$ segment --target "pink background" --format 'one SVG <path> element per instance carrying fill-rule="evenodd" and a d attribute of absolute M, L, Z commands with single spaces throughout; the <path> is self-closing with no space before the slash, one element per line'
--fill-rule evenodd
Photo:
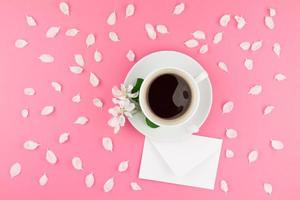
<path fill-rule="evenodd" d="M 68 0 L 72 15 L 64 16 L 58 9 L 58 0 L 1 0 L 0 5 L 0 120 L 1 124 L 0 157 L 0 199 L 131 199 L 299 199 L 300 161 L 299 96 L 300 80 L 299 41 L 300 25 L 300 3 L 296 1 L 239 0 L 221 1 L 213 0 L 207 1 L 181 0 L 187 4 L 185 12 L 179 16 L 172 16 L 173 7 L 180 1 L 174 0 L 136 0 L 128 1 L 114 0 L 106 1 L 102 0 L 84 1 Z M 224 143 L 216 183 L 216 187 L 214 191 L 137 179 L 144 137 L 128 124 L 118 135 L 114 135 L 111 128 L 106 125 L 110 116 L 107 111 L 111 105 L 111 89 L 113 85 L 119 85 L 132 65 L 125 56 L 129 49 L 135 51 L 138 60 L 150 52 L 167 49 L 182 51 L 197 59 L 206 69 L 210 75 L 214 93 L 213 107 L 208 119 L 201 129 L 198 135 L 223 138 Z M 191 33 L 199 29 L 206 32 L 210 51 L 204 55 L 199 54 L 199 48 L 189 49 L 183 45 L 185 40 L 192 38 Z M 244 16 L 248 24 L 241 30 L 236 30 L 236 23 L 232 20 L 227 28 L 219 27 L 218 18 L 226 13 Z M 166 35 L 158 35 L 158 39 L 153 41 L 148 38 L 144 29 L 144 23 L 165 24 L 168 28 L 170 33 Z M 85 71 L 81 76 L 69 73 L 68 65 L 75 64 L 73 57 L 74 53 L 82 53 L 86 62 Z M 262 49 L 256 52 L 244 52 L 239 47 L 239 43 L 245 40 L 253 41 L 260 39 L 264 41 Z M 273 31 L 266 28 L 263 21 L 269 7 L 274 7 L 278 12 L 274 18 L 276 26 Z M 46 148 L 53 149 L 60 161 L 55 165 L 51 165 L 44 160 Z M 104 150 L 101 145 L 101 139 L 105 136 L 112 137 L 115 150 L 111 153 Z M 36 151 L 30 152 L 23 149 L 22 144 L 29 139 L 37 140 L 41 145 Z M 21 162 L 23 172 L 12 180 L 9 175 L 9 168 L 15 162 Z M 81 156 L 85 170 L 77 171 L 70 166 L 72 156 Z M 88 75 L 92 70 L 101 78 L 100 87 L 92 88 L 88 81 Z M 48 39 L 44 36 L 49 26 L 61 26 L 61 31 L 56 38 Z M 221 113 L 221 106 L 228 100 L 235 101 L 234 112 L 225 115 Z M 42 106 L 54 104 L 56 108 L 54 115 L 44 117 L 39 114 Z M 43 64 L 37 59 L 42 52 L 51 54 L 56 58 L 53 64 Z M 105 181 L 114 175 L 116 185 L 110 193 L 104 193 L 102 188 Z M 85 187 L 84 176 L 92 171 L 96 179 L 95 187 L 89 189 Z M 263 87 L 262 95 L 257 96 L 247 95 L 250 86 L 260 83 Z M 253 149 L 257 149 L 260 153 L 257 162 L 249 165 L 246 154 Z M 270 139 L 278 139 L 283 141 L 285 148 L 281 151 L 275 151 L 270 146 Z M 112 27 L 106 24 L 106 18 L 114 9 L 118 15 L 117 24 Z M 229 140 L 225 136 L 225 128 L 234 128 L 239 131 L 238 139 Z M 127 3 L 134 3 L 137 11 L 133 17 L 124 18 Z M 91 32 L 96 34 L 96 44 L 87 49 L 85 43 L 86 35 Z M 119 173 L 116 168 L 121 160 L 130 160 L 130 166 L 127 172 Z M 77 126 L 72 123 L 80 115 L 88 116 L 90 120 L 86 126 Z M 65 37 L 64 32 L 71 27 L 77 27 L 81 32 L 74 38 Z M 25 38 L 30 44 L 23 49 L 16 49 L 14 43 L 17 38 Z M 254 71 L 247 71 L 242 63 L 246 57 L 254 59 Z M 93 97 L 100 97 L 106 106 L 101 110 L 93 106 L 91 101 Z M 272 46 L 277 40 L 281 43 L 282 53 L 280 59 L 273 53 Z M 64 132 L 70 132 L 70 141 L 65 144 L 58 144 L 58 136 Z M 213 35 L 219 31 L 224 31 L 223 41 L 217 45 L 212 44 Z M 38 26 L 33 28 L 26 25 L 25 15 L 31 15 L 37 20 Z M 108 39 L 108 31 L 118 32 L 121 41 L 115 44 Z M 53 79 L 63 84 L 63 93 L 56 93 L 51 86 Z M 228 181 L 230 191 L 226 194 L 220 190 L 219 183 L 222 178 Z M 273 193 L 269 197 L 263 190 L 263 182 L 270 182 L 273 186 Z M 97 48 L 103 53 L 103 62 L 94 63 L 93 54 Z M 49 180 L 45 187 L 39 186 L 38 179 L 43 173 L 47 173 Z M 267 105 L 274 105 L 275 109 L 271 115 L 263 117 L 262 110 Z M 129 184 L 132 180 L 138 182 L 144 190 L 136 192 L 132 191 Z M 25 96 L 22 91 L 26 87 L 33 87 L 36 91 L 36 96 Z M 273 80 L 274 75 L 279 72 L 287 75 L 287 80 L 280 82 Z M 229 72 L 225 73 L 217 67 L 217 63 L 222 60 L 228 65 Z M 20 114 L 21 108 L 29 108 L 30 114 L 29 119 L 23 119 Z M 232 159 L 225 158 L 225 148 L 233 149 L 236 156 Z M 82 97 L 82 102 L 78 104 L 73 103 L 70 98 L 79 92 Z"/>

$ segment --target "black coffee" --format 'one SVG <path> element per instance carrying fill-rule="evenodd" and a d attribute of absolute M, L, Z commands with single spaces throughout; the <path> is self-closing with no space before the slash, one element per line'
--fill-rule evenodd
<path fill-rule="evenodd" d="M 148 97 L 148 102 L 153 113 L 162 118 L 173 119 L 179 117 L 185 113 L 189 106 L 191 102 L 192 95 L 191 90 L 188 84 L 184 79 L 179 76 L 172 74 L 163 74 L 154 79 L 150 85 L 148 92 L 147 99 Z"/>

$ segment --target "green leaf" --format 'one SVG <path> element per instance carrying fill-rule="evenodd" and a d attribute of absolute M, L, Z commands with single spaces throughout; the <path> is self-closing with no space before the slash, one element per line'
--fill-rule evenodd
<path fill-rule="evenodd" d="M 158 128 L 159 126 L 154 123 L 147 118 L 145 118 L 146 123 L 149 127 L 154 128 Z"/>
<path fill-rule="evenodd" d="M 144 79 L 140 78 L 138 78 L 131 92 L 134 93 L 138 92 L 140 89 Z M 132 100 L 138 103 L 139 101 L 139 96 L 135 98 L 132 98 Z"/>

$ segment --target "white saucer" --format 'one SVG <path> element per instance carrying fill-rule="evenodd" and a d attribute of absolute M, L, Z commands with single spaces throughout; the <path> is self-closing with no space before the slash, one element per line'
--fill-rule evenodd
<path fill-rule="evenodd" d="M 146 125 L 144 115 L 140 112 L 136 113 L 132 118 L 128 118 L 130 122 L 138 131 L 151 139 L 162 140 L 166 141 L 179 140 L 191 135 L 194 132 L 190 130 L 195 128 L 192 127 L 200 127 L 204 122 L 208 116 L 211 108 L 212 102 L 212 87 L 209 78 L 199 83 L 200 97 L 200 104 L 198 109 L 194 115 L 189 121 L 184 124 L 180 126 L 172 127 L 165 127 L 151 128 Z M 202 72 L 205 71 L 201 65 L 195 60 L 191 57 L 185 54 L 179 52 L 173 51 L 159 51 L 150 54 L 144 57 L 137 62 L 131 69 L 128 73 L 124 82 L 126 86 L 130 84 L 134 85 L 138 77 L 139 78 L 143 78 L 149 73 L 158 68 L 165 67 L 176 67 L 181 68 L 189 73 L 195 77 Z"/>

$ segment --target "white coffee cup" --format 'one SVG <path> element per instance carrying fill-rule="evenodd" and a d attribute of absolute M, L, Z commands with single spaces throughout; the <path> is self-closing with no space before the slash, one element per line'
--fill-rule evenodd
<path fill-rule="evenodd" d="M 199 106 L 200 99 L 200 95 L 198 85 L 201 81 L 205 80 L 208 76 L 208 75 L 205 71 L 200 74 L 197 74 L 194 78 L 191 74 L 180 68 L 174 67 L 164 67 L 156 70 L 150 73 L 145 77 L 140 89 L 139 94 L 139 102 L 141 109 L 143 113 L 149 120 L 157 125 L 162 126 L 179 126 L 190 120 L 195 113 Z M 152 110 L 149 104 L 148 99 L 148 92 L 150 87 L 152 83 L 155 79 L 164 74 L 172 74 L 180 77 L 185 80 L 188 85 L 190 89 L 191 95 L 191 100 L 188 108 L 183 114 L 176 118 L 172 119 L 162 118 L 156 115 Z"/>

